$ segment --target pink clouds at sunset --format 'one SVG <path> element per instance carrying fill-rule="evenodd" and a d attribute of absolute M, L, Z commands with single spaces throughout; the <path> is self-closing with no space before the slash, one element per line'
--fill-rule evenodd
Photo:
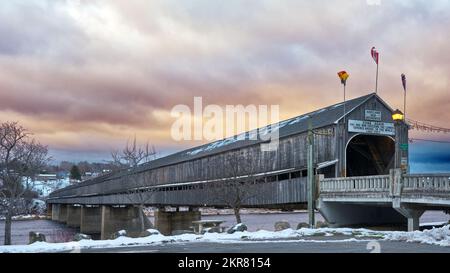
<path fill-rule="evenodd" d="M 194 96 L 202 96 L 205 103 L 222 105 L 231 104 L 280 104 L 280 117 L 284 119 L 339 102 L 343 95 L 336 73 L 344 68 L 351 75 L 346 86 L 349 98 L 371 93 L 375 85 L 375 65 L 370 56 L 370 48 L 375 45 L 380 53 L 379 95 L 395 108 L 403 106 L 400 73 L 406 73 L 408 82 L 408 117 L 443 127 L 449 127 L 450 91 L 449 87 L 450 63 L 450 43 L 448 27 L 450 23 L 450 3 L 446 1 L 381 1 L 379 5 L 368 5 L 366 0 L 336 1 L 99 1 L 5 1 L 0 9 L 0 120 L 16 120 L 31 130 L 40 141 L 56 151 L 67 153 L 74 152 L 73 159 L 79 159 L 77 152 L 94 153 L 107 157 L 110 150 L 122 146 L 131 135 L 154 143 L 161 151 L 172 151 L 196 144 L 174 142 L 170 137 L 170 127 L 173 121 L 169 111 L 177 104 L 192 105 Z M 444 139 L 449 136 L 435 136 Z"/>

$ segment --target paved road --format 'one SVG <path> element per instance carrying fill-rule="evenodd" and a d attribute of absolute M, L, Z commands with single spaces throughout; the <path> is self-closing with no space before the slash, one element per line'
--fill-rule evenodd
<path fill-rule="evenodd" d="M 369 253 L 373 248 L 368 249 L 368 242 L 332 242 L 324 240 L 323 242 L 297 242 L 263 242 L 241 243 L 201 243 L 197 242 L 191 243 L 179 243 L 151 246 L 124 247 L 105 249 L 92 249 L 84 250 L 81 252 L 98 253 L 118 252 L 123 253 L 216 253 Z M 380 243 L 380 253 L 450 253 L 450 247 L 443 247 L 414 243 L 383 241 L 374 241 Z"/>

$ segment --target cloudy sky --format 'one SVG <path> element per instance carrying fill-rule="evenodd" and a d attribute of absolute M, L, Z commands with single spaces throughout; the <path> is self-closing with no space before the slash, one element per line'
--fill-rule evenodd
<path fill-rule="evenodd" d="M 109 151 L 123 146 L 129 136 L 137 135 L 138 140 L 154 143 L 162 155 L 197 144 L 170 140 L 170 127 L 174 120 L 170 115 L 171 108 L 178 104 L 192 105 L 194 96 L 202 96 L 205 104 L 279 104 L 282 118 L 289 118 L 342 100 L 342 90 L 335 72 L 344 69 L 349 72 L 348 97 L 356 97 L 373 92 L 375 65 L 368 51 L 375 45 L 381 54 L 379 95 L 395 108 L 402 108 L 401 72 L 408 77 L 408 118 L 450 128 L 450 92 L 449 85 L 450 65 L 450 43 L 448 27 L 450 23 L 450 1 L 441 0 L 425 1 L 380 1 L 380 5 L 369 5 L 367 0 L 323 1 L 213 1 L 207 0 L 159 1 L 137 0 L 129 1 L 11 0 L 1 4 L 0 12 L 0 120 L 17 120 L 30 129 L 41 142 L 49 145 L 56 160 L 108 160 Z M 431 168 L 450 171 L 450 144 L 414 142 L 411 151 L 416 170 Z M 412 137 L 450 140 L 450 136 L 416 132 L 411 132 Z"/>

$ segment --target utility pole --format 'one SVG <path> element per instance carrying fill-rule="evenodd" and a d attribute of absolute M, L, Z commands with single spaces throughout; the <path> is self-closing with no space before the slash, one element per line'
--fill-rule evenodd
<path fill-rule="evenodd" d="M 307 199 L 308 205 L 309 227 L 314 229 L 315 223 L 315 213 L 314 208 L 315 208 L 314 204 L 315 200 L 314 195 L 315 197 L 314 191 L 315 187 L 314 183 L 315 179 L 314 170 L 314 133 L 312 129 L 311 116 L 308 121 L 308 130 L 307 141 L 308 139 L 307 148 L 308 146 L 307 153 Z"/>
<path fill-rule="evenodd" d="M 307 146 L 307 197 L 308 207 L 309 227 L 314 229 L 315 225 L 315 213 L 316 191 L 316 175 L 314 170 L 315 166 L 314 158 L 315 152 L 315 145 L 314 141 L 315 135 L 325 136 L 329 136 L 333 137 L 334 135 L 333 131 L 328 130 L 324 129 L 313 130 L 311 116 L 310 116 L 308 120 Z"/>

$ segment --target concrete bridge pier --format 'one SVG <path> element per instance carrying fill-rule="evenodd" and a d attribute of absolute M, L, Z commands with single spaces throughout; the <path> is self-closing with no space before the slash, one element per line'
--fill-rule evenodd
<path fill-rule="evenodd" d="M 100 206 L 82 206 L 80 209 L 80 233 L 87 234 L 100 234 L 101 232 L 102 215 Z"/>
<path fill-rule="evenodd" d="M 81 206 L 77 205 L 67 205 L 67 219 L 66 223 L 68 227 L 76 227 L 76 228 L 80 227 L 81 223 Z"/>
<path fill-rule="evenodd" d="M 52 204 L 48 204 L 47 202 L 46 207 L 46 217 L 52 219 L 52 208 L 53 208 Z"/>
<path fill-rule="evenodd" d="M 101 209 L 101 239 L 103 240 L 111 238 L 111 235 L 120 230 L 126 230 L 129 235 L 134 236 L 138 236 L 142 231 L 146 229 L 151 228 L 151 223 L 140 208 L 135 206 L 113 206 L 103 205 Z"/>
<path fill-rule="evenodd" d="M 396 211 L 397 211 L 406 218 L 407 218 L 407 223 L 408 231 L 412 231 L 419 230 L 420 224 L 420 218 L 423 214 L 426 211 L 423 209 L 410 207 L 403 204 L 401 202 L 399 198 L 395 198 L 393 201 L 393 206 Z"/>
<path fill-rule="evenodd" d="M 51 220 L 55 221 L 59 221 L 60 205 L 61 204 L 51 204 Z"/>
<path fill-rule="evenodd" d="M 357 226 L 371 226 L 391 224 L 394 225 L 404 225 L 404 217 L 393 208 L 388 206 L 381 206 L 357 204 L 353 204 L 337 202 L 325 202 L 319 199 L 318 204 L 318 208 L 321 214 L 330 225 L 332 227 Z"/>
<path fill-rule="evenodd" d="M 172 235 L 173 232 L 179 230 L 191 230 L 192 225 L 192 221 L 201 220 L 201 214 L 198 208 L 189 208 L 189 211 L 166 211 L 163 209 L 158 209 L 155 213 L 155 228 L 159 230 L 162 234 L 167 235 Z"/>
<path fill-rule="evenodd" d="M 60 222 L 67 223 L 67 209 L 68 205 L 61 204 L 60 206 L 60 210 L 59 217 L 58 217 Z"/>
<path fill-rule="evenodd" d="M 63 204 L 53 204 L 52 215 L 52 220 L 58 221 L 59 222 L 66 223 L 67 221 L 67 205 Z"/>

